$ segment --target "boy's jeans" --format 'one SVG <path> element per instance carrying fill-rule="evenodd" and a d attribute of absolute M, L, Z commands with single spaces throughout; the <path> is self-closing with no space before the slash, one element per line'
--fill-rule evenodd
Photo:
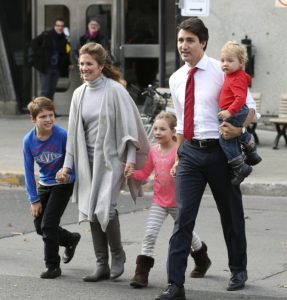
<path fill-rule="evenodd" d="M 219 141 L 222 148 L 229 162 L 241 156 L 242 154 L 241 144 L 248 144 L 251 138 L 251 136 L 246 130 L 244 134 L 243 134 L 239 137 L 232 139 L 226 140 L 220 136 Z M 233 126 L 238 127 L 242 127 L 243 124 L 246 119 L 247 116 L 249 111 L 248 107 L 245 104 L 243 107 L 238 113 L 231 117 L 226 120 L 228 122 L 232 124 Z M 222 123 L 222 120 L 219 121 Z"/>
<path fill-rule="evenodd" d="M 38 192 L 43 209 L 42 214 L 38 217 L 34 219 L 34 223 L 37 233 L 42 236 L 44 243 L 44 257 L 45 263 L 47 268 L 55 268 L 60 266 L 59 246 L 69 247 L 73 242 L 74 238 L 72 233 L 63 228 L 59 226 L 61 219 L 69 200 L 73 190 L 73 184 L 61 184 L 59 185 L 47 186 L 39 185 Z"/>

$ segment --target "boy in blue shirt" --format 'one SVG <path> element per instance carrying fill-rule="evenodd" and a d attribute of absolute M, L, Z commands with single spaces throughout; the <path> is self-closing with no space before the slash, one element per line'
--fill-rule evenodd
<path fill-rule="evenodd" d="M 44 258 L 46 266 L 46 270 L 40 274 L 40 278 L 50 279 L 55 278 L 61 275 L 59 250 L 59 246 L 66 247 L 62 259 L 63 263 L 67 263 L 73 258 L 76 247 L 81 237 L 79 233 L 72 233 L 59 226 L 61 218 L 72 194 L 75 175 L 72 171 L 69 176 L 68 184 L 58 184 L 55 179 L 57 171 L 62 167 L 64 161 L 67 136 L 66 131 L 62 128 L 55 124 L 55 110 L 53 102 L 49 99 L 45 97 L 37 97 L 28 104 L 28 109 L 35 127 L 26 134 L 23 140 L 23 146 L 25 177 L 26 188 L 31 206 L 31 213 L 34 219 L 34 223 L 37 233 L 42 236 L 44 244 Z M 40 176 L 38 189 L 37 189 L 34 171 L 34 162 L 38 163 Z"/>

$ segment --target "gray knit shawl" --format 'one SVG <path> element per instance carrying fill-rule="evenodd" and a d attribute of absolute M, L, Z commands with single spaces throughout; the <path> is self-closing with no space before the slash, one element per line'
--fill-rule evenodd
<path fill-rule="evenodd" d="M 136 169 L 141 169 L 144 165 L 145 160 L 149 149 L 149 143 L 137 108 L 132 99 L 124 87 L 117 82 L 111 79 L 107 79 L 100 111 L 99 126 L 94 149 L 93 174 L 90 169 L 81 112 L 81 104 L 84 92 L 87 87 L 85 83 L 75 90 L 73 96 L 70 109 L 68 129 L 67 147 L 66 151 L 74 157 L 74 163 L 76 174 L 76 179 L 72 199 L 72 201 L 78 203 L 79 213 L 79 222 L 86 220 L 93 221 L 96 216 L 101 225 L 104 232 L 109 222 L 109 215 L 111 203 L 115 201 L 114 197 L 120 193 L 121 185 L 119 182 L 124 182 L 123 171 L 123 165 L 126 161 L 127 151 L 127 143 L 130 142 L 134 144 L 137 150 L 136 155 Z M 131 194 L 134 200 L 138 197 L 142 195 L 141 183 L 129 180 L 129 186 Z"/>

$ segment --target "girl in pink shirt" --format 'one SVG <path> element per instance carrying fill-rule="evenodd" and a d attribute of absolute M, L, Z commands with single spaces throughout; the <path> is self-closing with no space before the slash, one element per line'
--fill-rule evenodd
<path fill-rule="evenodd" d="M 155 119 L 153 133 L 157 144 L 151 147 L 145 165 L 143 169 L 130 171 L 126 176 L 138 180 L 146 180 L 154 170 L 154 189 L 153 198 L 148 217 L 144 239 L 142 245 L 141 255 L 138 255 L 136 261 L 137 266 L 134 277 L 130 280 L 130 285 L 137 288 L 146 287 L 148 284 L 148 277 L 150 269 L 153 267 L 154 263 L 153 253 L 156 240 L 161 227 L 165 219 L 170 215 L 175 219 L 176 213 L 176 204 L 175 181 L 170 172 L 175 162 L 177 152 L 176 133 L 176 119 L 175 115 L 169 112 L 161 112 Z M 197 234 L 193 232 L 191 255 L 195 261 L 195 267 L 189 276 L 194 277 L 203 277 L 211 264 L 207 254 L 207 247 L 205 243 L 201 241 Z"/>

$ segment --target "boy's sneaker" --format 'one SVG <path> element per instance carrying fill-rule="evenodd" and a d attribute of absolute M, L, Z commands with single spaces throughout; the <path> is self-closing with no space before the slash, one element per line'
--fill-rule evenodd
<path fill-rule="evenodd" d="M 60 276 L 61 275 L 61 271 L 60 267 L 55 267 L 57 268 L 48 268 L 43 272 L 41 273 L 40 277 L 44 279 L 53 279 Z"/>
<path fill-rule="evenodd" d="M 73 244 L 67 247 L 66 248 L 63 254 L 62 259 L 63 263 L 67 264 L 68 263 L 71 261 L 74 255 L 77 245 L 78 244 L 81 237 L 82 236 L 78 233 L 73 233 L 74 239 Z"/>

